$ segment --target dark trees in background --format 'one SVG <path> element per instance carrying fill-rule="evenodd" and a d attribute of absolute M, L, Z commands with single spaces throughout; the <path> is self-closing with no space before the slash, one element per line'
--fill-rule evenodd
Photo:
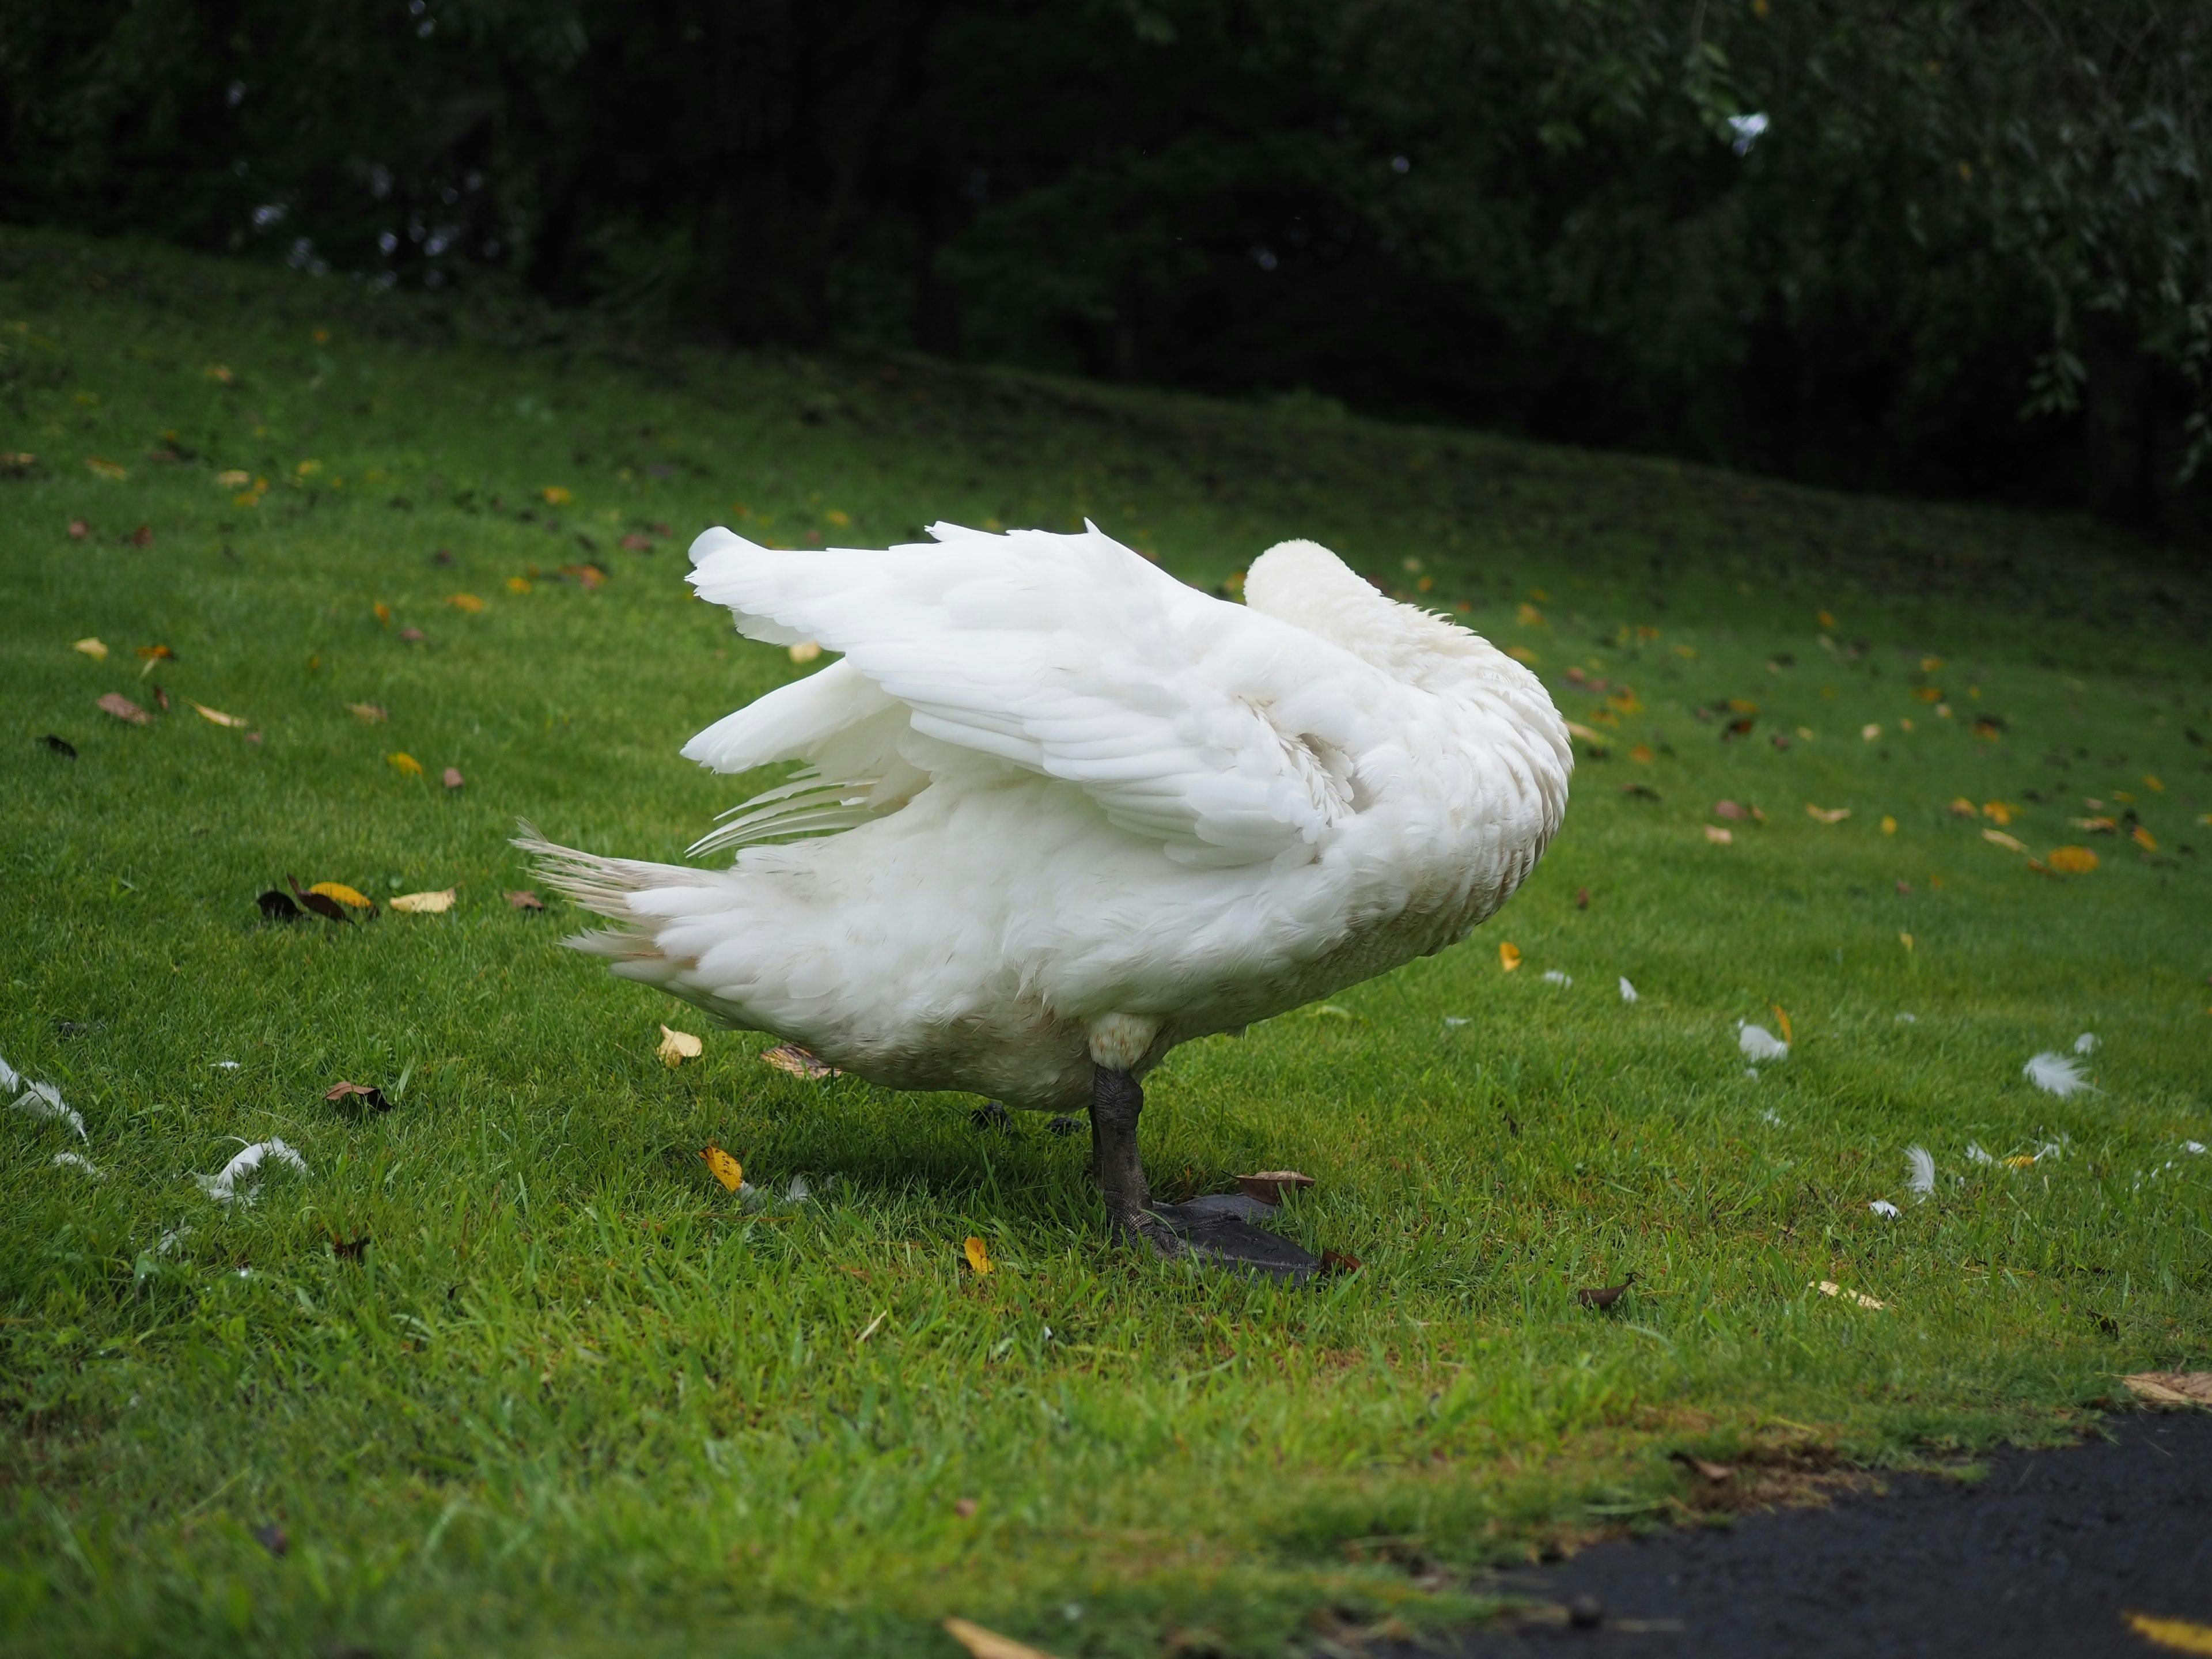
<path fill-rule="evenodd" d="M 2212 3 L 2142 0 L 380 0 L 379 4 L 165 0 L 17 0 L 0 15 L 0 214 L 288 258 L 309 269 L 433 288 L 495 282 L 741 341 L 874 343 L 1238 393 L 1321 394 L 1364 408 L 1681 453 L 1822 482 L 2069 501 L 2185 529 L 2212 471 Z"/>

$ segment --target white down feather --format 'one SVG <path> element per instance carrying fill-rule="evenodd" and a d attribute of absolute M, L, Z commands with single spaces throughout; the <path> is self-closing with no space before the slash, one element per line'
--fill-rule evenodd
<path fill-rule="evenodd" d="M 577 943 L 727 1022 L 799 1042 L 836 1067 L 896 1088 L 975 1090 L 1031 1109 L 1061 1110 L 1089 1103 L 1091 1035 L 1136 1030 L 1141 1071 L 1176 1042 L 1261 1019 L 1462 939 L 1525 878 L 1562 819 L 1572 759 L 1565 727 L 1536 678 L 1468 629 L 1388 599 L 1313 543 L 1286 543 L 1253 563 L 1241 607 L 1184 586 L 1101 532 L 990 534 L 938 525 L 933 544 L 809 552 L 769 550 L 715 528 L 693 544 L 695 590 L 732 611 L 739 633 L 773 643 L 814 639 L 840 659 L 708 726 L 684 753 L 720 773 L 796 760 L 799 773 L 740 805 L 693 852 L 736 848 L 733 865 L 716 871 L 599 858 L 526 838 L 556 883 L 618 925 Z"/>

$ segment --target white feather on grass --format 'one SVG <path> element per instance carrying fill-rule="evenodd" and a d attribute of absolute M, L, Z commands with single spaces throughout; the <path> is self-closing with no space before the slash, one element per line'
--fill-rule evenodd
<path fill-rule="evenodd" d="M 1618 982 L 1621 1000 L 1626 1004 L 1633 1005 L 1639 1000 L 1638 994 L 1630 981 L 1625 976 L 1620 976 Z"/>
<path fill-rule="evenodd" d="M 2075 1054 L 2087 1055 L 2094 1053 L 2100 1046 L 2100 1041 L 2094 1033 L 2085 1032 L 2077 1036 L 2073 1046 Z"/>
<path fill-rule="evenodd" d="M 1570 988 L 1573 982 L 1571 976 L 1560 970 L 1555 969 L 1545 970 L 1542 978 L 1546 982 L 1558 986 L 1563 988 Z"/>
<path fill-rule="evenodd" d="M 1909 1188 L 1923 1201 L 1934 1192 L 1936 1184 L 1936 1168 L 1932 1156 L 1924 1147 L 1915 1146 L 1908 1148 L 1905 1154 L 1909 1168 Z"/>
<path fill-rule="evenodd" d="M 1894 1018 L 1893 1024 L 1917 1024 L 1917 1016 L 1908 1012 L 1897 1014 Z"/>
<path fill-rule="evenodd" d="M 1997 1160 L 1977 1143 L 1970 1142 L 1966 1150 L 1966 1157 L 1971 1162 L 1978 1165 L 1987 1166 L 1994 1165 Z"/>
<path fill-rule="evenodd" d="M 55 1153 L 50 1163 L 56 1167 L 74 1168 L 95 1179 L 100 1178 L 103 1172 L 88 1158 L 76 1152 L 64 1151 Z"/>
<path fill-rule="evenodd" d="M 65 1124 L 88 1144 L 88 1135 L 81 1115 L 67 1105 L 59 1093 L 52 1085 L 41 1082 L 23 1082 L 21 1093 L 12 1103 L 12 1109 L 43 1121 L 58 1121 Z"/>
<path fill-rule="evenodd" d="M 811 1189 L 804 1177 L 796 1176 L 791 1180 L 785 1196 L 786 1203 L 797 1204 L 807 1201 L 811 1196 Z"/>
<path fill-rule="evenodd" d="M 305 1159 L 280 1138 L 246 1146 L 216 1175 L 195 1176 L 203 1191 L 216 1202 L 227 1204 L 236 1200 L 251 1205 L 258 1195 L 258 1181 L 241 1193 L 239 1189 L 240 1181 L 258 1176 L 265 1161 L 289 1166 L 302 1175 L 309 1172 Z"/>
<path fill-rule="evenodd" d="M 4 1058 L 0 1058 L 0 1090 L 12 1095 L 20 1091 L 21 1085 L 20 1075 L 5 1061 Z"/>
<path fill-rule="evenodd" d="M 1884 1200 L 1871 1200 L 1869 1206 L 1873 1213 L 1883 1218 L 1897 1218 L 1901 1212 L 1894 1204 Z"/>
<path fill-rule="evenodd" d="M 1739 1046 L 1744 1055 L 1754 1061 L 1780 1060 L 1788 1058 L 1790 1045 L 1778 1039 L 1763 1027 L 1739 1021 Z"/>
<path fill-rule="evenodd" d="M 2207 1149 L 2203 1143 L 2191 1139 L 2182 1142 L 2182 1149 L 2188 1153 L 2199 1156 L 2205 1155 Z"/>
<path fill-rule="evenodd" d="M 2033 1055 L 2023 1066 L 2023 1076 L 2039 1089 L 2062 1098 L 2081 1092 L 2092 1091 L 2093 1086 L 2082 1077 L 2078 1061 L 2054 1052 L 2045 1051 Z"/>

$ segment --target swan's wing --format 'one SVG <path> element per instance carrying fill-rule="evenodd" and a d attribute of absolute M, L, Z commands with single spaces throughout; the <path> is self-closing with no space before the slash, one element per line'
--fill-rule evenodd
<path fill-rule="evenodd" d="M 816 639 L 880 694 L 905 708 L 914 732 L 1081 787 L 1120 828 L 1160 840 L 1188 862 L 1258 862 L 1308 843 L 1350 809 L 1350 763 L 1387 680 L 1354 658 L 1299 629 L 1195 592 L 1095 529 L 1068 536 L 1028 531 L 1000 536 L 937 526 L 938 543 L 876 550 L 772 551 L 716 528 L 695 543 L 693 586 L 702 597 L 732 608 L 740 633 L 775 642 Z M 732 755 L 756 755 L 785 714 L 765 709 L 789 688 L 716 727 Z M 869 706 L 848 681 L 817 696 L 821 710 Z"/>

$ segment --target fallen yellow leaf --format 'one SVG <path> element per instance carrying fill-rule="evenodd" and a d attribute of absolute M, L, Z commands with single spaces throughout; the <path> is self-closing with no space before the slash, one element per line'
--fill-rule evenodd
<path fill-rule="evenodd" d="M 2027 849 L 2024 844 L 2016 838 L 2000 830 L 1984 829 L 1982 832 L 1983 838 L 1991 844 L 2008 851 L 2018 853 L 2026 853 Z"/>
<path fill-rule="evenodd" d="M 1052 1655 L 957 1618 L 946 1618 L 941 1626 L 975 1659 L 1054 1659 Z"/>
<path fill-rule="evenodd" d="M 730 1192 L 737 1192 L 743 1182 L 743 1170 L 738 1161 L 720 1147 L 710 1145 L 700 1153 L 716 1180 Z"/>
<path fill-rule="evenodd" d="M 445 603 L 466 613 L 472 614 L 480 612 L 485 608 L 483 601 L 477 596 L 465 592 L 456 592 L 447 597 Z"/>
<path fill-rule="evenodd" d="M 216 481 L 221 488 L 234 489 L 247 486 L 251 482 L 251 475 L 243 471 L 233 469 L 216 474 Z"/>
<path fill-rule="evenodd" d="M 221 383 L 229 384 L 234 378 L 233 371 L 221 363 L 210 363 L 203 372 L 205 378 Z"/>
<path fill-rule="evenodd" d="M 1783 1040 L 1786 1043 L 1795 1042 L 1790 1017 L 1778 1005 L 1771 1005 L 1771 1011 L 1776 1017 Z"/>
<path fill-rule="evenodd" d="M 412 893 L 395 896 L 388 901 L 389 908 L 396 911 L 420 914 L 441 914 L 449 909 L 455 902 L 456 890 L 447 890 Z"/>
<path fill-rule="evenodd" d="M 410 775 L 421 775 L 422 771 L 420 763 L 410 755 L 403 752 L 398 752 L 386 756 L 388 763 L 401 771 Z"/>
<path fill-rule="evenodd" d="M 840 527 L 848 527 L 852 521 L 849 514 L 839 509 L 830 509 L 823 515 L 829 523 Z"/>
<path fill-rule="evenodd" d="M 963 1248 L 966 1258 L 972 1270 L 980 1276 L 988 1275 L 996 1270 L 988 1255 L 983 1239 L 971 1235 L 965 1241 Z"/>
<path fill-rule="evenodd" d="M 2143 781 L 2146 786 L 2154 793 L 2166 793 L 2166 787 L 2159 778 L 2153 775 L 2145 775 Z"/>
<path fill-rule="evenodd" d="M 1586 742 L 1602 743 L 1606 740 L 1602 735 L 1592 728 L 1570 720 L 1566 726 L 1571 737 Z"/>
<path fill-rule="evenodd" d="M 2156 1646 L 2174 1651 L 2195 1655 L 2212 1655 L 2212 1626 L 2177 1619 L 2159 1619 L 2131 1611 L 2123 1615 L 2124 1622 L 2137 1634 Z"/>
<path fill-rule="evenodd" d="M 1648 745 L 1638 744 L 1630 750 L 1630 757 L 1632 761 L 1644 764 L 1652 764 L 1654 760 L 1654 752 Z"/>
<path fill-rule="evenodd" d="M 1900 931 L 1898 936 L 1903 948 L 1910 954 L 1915 948 L 1913 935 L 1910 933 Z"/>
<path fill-rule="evenodd" d="M 557 506 L 568 504 L 574 501 L 573 492 L 565 487 L 556 486 L 547 486 L 541 490 L 542 498 L 550 504 Z"/>
<path fill-rule="evenodd" d="M 187 699 L 192 708 L 204 718 L 214 723 L 225 727 L 241 728 L 251 724 L 246 719 L 228 714 Z"/>
<path fill-rule="evenodd" d="M 1540 611 L 1533 605 L 1522 601 L 1516 608 L 1516 622 L 1521 626 L 1532 628 L 1544 626 L 1544 619 Z"/>
<path fill-rule="evenodd" d="M 388 627 L 392 618 L 392 613 L 389 605 L 379 600 L 374 606 L 374 613 L 379 620 L 380 625 Z"/>
<path fill-rule="evenodd" d="M 1717 825 L 1706 824 L 1704 828 L 1704 833 L 1710 842 L 1717 845 L 1732 845 L 1733 836 L 1730 830 Z"/>
<path fill-rule="evenodd" d="M 510 592 L 526 593 L 531 591 L 531 582 L 525 577 L 518 575 L 507 578 L 506 585 Z"/>
<path fill-rule="evenodd" d="M 2076 846 L 2065 846 L 2052 849 L 2047 861 L 2051 869 L 2065 873 L 2086 873 L 2095 870 L 2100 863 L 2097 855 L 2087 848 Z"/>
<path fill-rule="evenodd" d="M 1808 802 L 1805 808 L 1807 815 L 1826 824 L 1835 824 L 1851 816 L 1850 808 L 1825 809 Z"/>
<path fill-rule="evenodd" d="M 108 647 L 98 638 L 89 636 L 74 642 L 72 648 L 97 660 L 104 660 L 108 653 Z"/>
<path fill-rule="evenodd" d="M 1898 822 L 1893 815 L 1885 815 L 1881 821 L 1881 830 L 1885 835 L 1894 835 L 1898 829 Z"/>
<path fill-rule="evenodd" d="M 90 457 L 86 459 L 86 467 L 96 476 L 110 481 L 120 482 L 128 478 L 128 470 L 120 465 L 100 457 Z"/>
<path fill-rule="evenodd" d="M 332 882 L 319 882 L 312 885 L 307 890 L 327 897 L 354 908 L 374 908 L 373 902 L 362 893 L 346 884 Z"/>
<path fill-rule="evenodd" d="M 2137 824 L 2130 833 L 2130 839 L 2145 850 L 2154 851 L 2158 845 L 2156 839 L 2145 825 Z"/>
<path fill-rule="evenodd" d="M 657 1051 L 659 1057 L 672 1068 L 679 1066 L 683 1060 L 699 1057 L 703 1052 L 702 1040 L 695 1035 L 673 1030 L 663 1024 L 660 1028 L 663 1034 L 663 1039 Z"/>
<path fill-rule="evenodd" d="M 1976 810 L 1971 800 L 1962 797 L 1953 799 L 1947 810 L 1953 815 L 1970 818 L 1976 817 Z"/>
<path fill-rule="evenodd" d="M 1983 804 L 1981 810 L 1982 815 L 1990 818 L 2001 826 L 2009 826 L 2018 810 L 2013 804 L 1999 800 L 1992 800 Z"/>
<path fill-rule="evenodd" d="M 1501 941 L 1498 946 L 1498 955 L 1502 971 L 1510 972 L 1516 970 L 1522 962 L 1522 954 L 1517 946 L 1510 942 Z"/>

